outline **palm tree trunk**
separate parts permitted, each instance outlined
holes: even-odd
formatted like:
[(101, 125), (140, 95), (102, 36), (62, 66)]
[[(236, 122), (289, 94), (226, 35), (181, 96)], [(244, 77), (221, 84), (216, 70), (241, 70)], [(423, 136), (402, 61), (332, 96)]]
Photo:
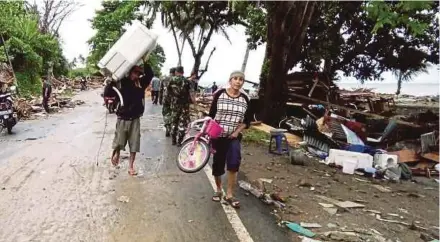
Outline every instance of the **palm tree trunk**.
[(402, 79), (402, 74), (399, 73), (397, 85), (397, 88), (396, 95), (399, 95), (401, 91), (402, 81), (403, 77)]
[(250, 50), (250, 46), (248, 43), (247, 46), (244, 58), (241, 69), (241, 70), (244, 74), (247, 64)]

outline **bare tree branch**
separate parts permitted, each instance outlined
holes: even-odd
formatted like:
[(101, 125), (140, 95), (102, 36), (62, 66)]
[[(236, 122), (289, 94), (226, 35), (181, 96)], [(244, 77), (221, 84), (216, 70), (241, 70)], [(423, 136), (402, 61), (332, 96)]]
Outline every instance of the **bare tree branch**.
[(64, 20), (80, 7), (83, 5), (74, 1), (68, 0), (43, 0), (43, 6), (40, 12), (35, 2), (34, 5), (30, 5), (34, 10), (36, 9), (40, 16), (39, 26), (40, 32), (45, 33), (49, 33), (54, 35), (58, 35), (58, 32)]
[(211, 57), (216, 49), (215, 47), (214, 47), (209, 56), (204, 69), (203, 70), (199, 70), (200, 74), (198, 75), (198, 79), (202, 79), (201, 78), (208, 69), (208, 67)]

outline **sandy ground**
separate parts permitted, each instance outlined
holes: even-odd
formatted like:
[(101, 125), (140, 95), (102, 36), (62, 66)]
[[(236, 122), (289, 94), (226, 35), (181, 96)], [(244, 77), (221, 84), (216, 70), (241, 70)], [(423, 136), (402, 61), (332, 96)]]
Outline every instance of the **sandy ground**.
[[(16, 125), (13, 135), (1, 134), (0, 141), (0, 241), (192, 241), (239, 241), (234, 229), (220, 204), (211, 201), (213, 190), (206, 175), (203, 171), (193, 174), (185, 174), (178, 170), (175, 163), (177, 148), (171, 146), (170, 141), (164, 137), (160, 106), (152, 106), (148, 99), (144, 117), (141, 121), (141, 153), (137, 156), (136, 166), (140, 173), (139, 177), (130, 177), (127, 173), (127, 153), (123, 153), (122, 166), (119, 170), (111, 169), (109, 158), (116, 118), (113, 114), (106, 117), (98, 89), (80, 93), (76, 98), (83, 100), (86, 104), (39, 120), (25, 121)], [(237, 194), (242, 203), (243, 208), (237, 211), (238, 216), (253, 241), (289, 241), (289, 231), (276, 225), (268, 207), (239, 190)], [(97, 158), (102, 139), (102, 147)]]
[[(248, 144), (244, 147), (244, 160), (242, 168), (245, 179), (258, 186), (258, 178), (265, 178), (273, 180), (271, 184), (265, 183), (265, 187), (268, 192), (278, 192), (282, 197), (287, 198), (286, 209), (282, 211), (276, 208), (272, 207), (274, 218), (296, 222), (319, 223), (323, 228), (310, 229), (317, 233), (346, 230), (363, 229), (371, 232), (373, 229), (392, 241), (412, 242), (417, 241), (423, 241), (420, 237), (422, 233), (438, 235), (439, 195), (437, 182), (423, 178), (415, 178), (417, 182), (403, 181), (398, 184), (383, 182), (356, 175), (346, 175), (340, 170), (315, 162), (308, 163), (304, 166), (298, 166), (290, 164), (287, 157), (281, 157), (267, 154), (267, 146)], [(317, 197), (318, 194), (333, 199), (343, 201), (347, 200), (364, 204), (366, 208), (357, 208), (340, 211), (333, 215), (324, 210), (320, 203), (329, 203)], [(424, 227), (428, 231), (412, 230), (404, 225), (376, 220), (374, 213), (379, 213), (382, 219), (396, 220)], [(301, 241), (296, 233), (289, 233), (291, 241)], [(389, 189), (389, 192), (382, 192), (373, 185), (379, 185)], [(352, 238), (345, 241), (363, 241)], [(330, 223), (334, 225), (327, 226)]]

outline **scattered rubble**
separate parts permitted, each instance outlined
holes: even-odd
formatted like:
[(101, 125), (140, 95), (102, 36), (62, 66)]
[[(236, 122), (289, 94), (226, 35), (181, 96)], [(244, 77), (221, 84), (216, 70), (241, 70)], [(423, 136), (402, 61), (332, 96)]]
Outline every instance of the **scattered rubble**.
[[(79, 100), (72, 101), (72, 96), (81, 89), (80, 78), (71, 79), (63, 76), (59, 78), (52, 77), (52, 93), (49, 102), (49, 108), (54, 111), (58, 111), (63, 108), (74, 108), (75, 106), (84, 104), (84, 102)], [(45, 112), (42, 106), (42, 96), (34, 96), (26, 98), (15, 98), (14, 103), (19, 119), (31, 119), (37, 116), (43, 116), (39, 113)], [(0, 83), (2, 91), (6, 91), (8, 86), (14, 85), (14, 79), (12, 69), (8, 67), (5, 63), (1, 63), (0, 68)], [(103, 86), (103, 77), (97, 76), (88, 77), (87, 88), (98, 88)]]
[(120, 196), (117, 200), (120, 202), (125, 203), (129, 203), (130, 199), (129, 197), (125, 196)]
[[(260, 157), (255, 150), (247, 153), (253, 153), (249, 166), (243, 161), (243, 171), (248, 175), (256, 173), (257, 177), (250, 178), (251, 183), (239, 180), (240, 187), (267, 204), (274, 205), (277, 197), (289, 199), (280, 201), (284, 206), (278, 206), (283, 218), (292, 217), (291, 221), (299, 222), (306, 218), (315, 220), (307, 215), (315, 214), (315, 218), (327, 217), (327, 221), (317, 220), (321, 224), (328, 224), (327, 228), (338, 228), (338, 231), (331, 231), (326, 234), (319, 233), (323, 240), (362, 241), (401, 241), (395, 235), (397, 230), (399, 235), (407, 239), (402, 241), (414, 241), (414, 233), (402, 231), (404, 226), (415, 231), (422, 231), (432, 223), (438, 226), (438, 221), (433, 220), (431, 214), (438, 214), (438, 204), (430, 207), (420, 215), (419, 207), (414, 202), (432, 204), (432, 195), (438, 203), (438, 195), (418, 182), (423, 178), (423, 182), (438, 188), (439, 165), (439, 134), (438, 97), (416, 97), (379, 94), (367, 89), (349, 90), (340, 90), (323, 73), (293, 73), (288, 76), (288, 88), (287, 117), (272, 127), (266, 124), (255, 122), (254, 127), (272, 136), (269, 140), (282, 140), (274, 147), (269, 147), (269, 151), (284, 150), (286, 142), (290, 147), (290, 152), (278, 152), (280, 160), (284, 160), (283, 171), (273, 162), (253, 162)], [(193, 112), (199, 115), (206, 114), (212, 100), (212, 94), (202, 94), (197, 97), (198, 104), (193, 106)], [(352, 222), (368, 224), (369, 230), (350, 230), (346, 227), (356, 228), (360, 226), (353, 223), (349, 226), (335, 221), (342, 217), (351, 217)], [(272, 178), (269, 174), (276, 174), (278, 178), (281, 171), (286, 176), (281, 179), (264, 180), (260, 177)], [(399, 187), (419, 187), (418, 190), (406, 190)], [(411, 221), (420, 221), (424, 217), (431, 217), (420, 224)], [(258, 103), (251, 109), (259, 111)], [(295, 224), (304, 229), (307, 224)], [(284, 128), (285, 132), (274, 132)], [(327, 165), (323, 172), (322, 163)], [(391, 225), (396, 227), (389, 232)], [(264, 155), (265, 159), (271, 159)]]

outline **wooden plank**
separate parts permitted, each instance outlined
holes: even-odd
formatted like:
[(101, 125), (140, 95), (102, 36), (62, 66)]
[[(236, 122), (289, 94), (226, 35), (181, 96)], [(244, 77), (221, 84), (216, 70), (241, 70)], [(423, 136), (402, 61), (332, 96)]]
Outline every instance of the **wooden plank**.
[[(291, 96), (315, 102), (321, 104), (329, 106), (327, 107), (332, 107), (348, 111), (355, 113), (361, 114), (363, 115), (382, 119), (391, 120), (390, 118), (386, 117), (376, 114), (370, 113), (366, 113), (362, 111), (342, 106), (317, 99), (308, 97), (306, 96), (300, 95), (293, 93), (289, 93), (289, 96)], [(421, 126), (419, 125), (404, 121), (400, 120), (396, 120), (395, 119), (396, 123), (416, 128), (420, 128)]]
[(389, 154), (393, 154), (398, 156), (399, 163), (414, 162), (418, 161), (420, 160), (418, 156), (417, 155), (416, 151), (407, 149), (402, 150), (393, 152), (388, 152)]
[[(289, 133), (285, 133), (287, 140), (290, 146), (295, 147), (297, 147), (302, 140), (302, 138), (298, 136)], [(250, 127), (264, 132), (270, 134), (270, 130), (274, 128), (266, 124), (262, 123), (258, 125), (253, 125)]]
[(290, 106), (297, 106), (302, 107), (304, 103), (298, 103), (290, 102), (285, 103)]
[(422, 155), (422, 157), (428, 160), (439, 163), (439, 153), (435, 153), (433, 152), (431, 153), (427, 153)]

